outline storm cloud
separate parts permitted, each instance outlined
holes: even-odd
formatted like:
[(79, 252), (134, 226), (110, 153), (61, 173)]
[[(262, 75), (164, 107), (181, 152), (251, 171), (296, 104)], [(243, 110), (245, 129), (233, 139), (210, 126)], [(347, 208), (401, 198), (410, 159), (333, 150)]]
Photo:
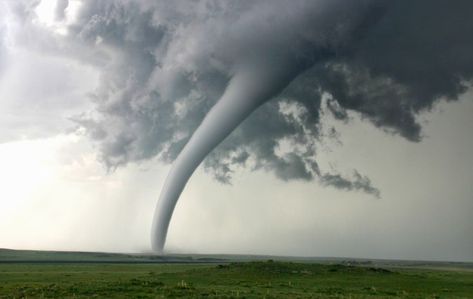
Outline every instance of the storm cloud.
[[(222, 143), (205, 159), (204, 166), (220, 181), (230, 183), (232, 173), (238, 166), (269, 171), (282, 180), (311, 180), (316, 178), (324, 184), (347, 190), (358, 190), (378, 196), (379, 192), (366, 177), (354, 170), (352, 177), (345, 177), (335, 171), (320, 170), (317, 160), (318, 147), (331, 129), (321, 121), (322, 113), (331, 113), (335, 119), (349, 122), (349, 112), (354, 113), (383, 130), (414, 142), (422, 141), (422, 128), (416, 117), (419, 113), (430, 109), (440, 100), (454, 101), (468, 88), (473, 74), (473, 39), (469, 36), (473, 29), (473, 21), (470, 16), (473, 6), (472, 1), (460, 0), (449, 3), (441, 0), (393, 1), (172, 1), (83, 1), (75, 19), (67, 23), (67, 36), (53, 36), (42, 33), (28, 41), (53, 53), (74, 57), (101, 70), (100, 86), (90, 94), (96, 108), (74, 117), (74, 121), (87, 130), (99, 149), (102, 161), (111, 169), (134, 162), (155, 158), (168, 162), (173, 161), (211, 108), (221, 96), (240, 65), (264, 57), (270, 61), (289, 54), (305, 63), (297, 68), (293, 80), (253, 113)], [(34, 19), (32, 11), (33, 2), (24, 1), (13, 6), (25, 29), (32, 30), (28, 22)], [(59, 1), (56, 12), (56, 20), (67, 19), (67, 9), (71, 1)], [(327, 22), (335, 16), (338, 22)]]

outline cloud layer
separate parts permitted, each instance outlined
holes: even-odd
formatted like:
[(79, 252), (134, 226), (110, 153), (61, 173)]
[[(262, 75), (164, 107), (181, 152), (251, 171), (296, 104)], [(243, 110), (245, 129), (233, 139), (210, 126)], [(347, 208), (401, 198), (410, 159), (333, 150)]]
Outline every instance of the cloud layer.
[[(333, 132), (321, 122), (321, 113), (330, 112), (337, 120), (348, 121), (348, 112), (354, 112), (381, 129), (415, 142), (422, 140), (422, 129), (415, 116), (420, 112), (429, 109), (440, 99), (454, 100), (466, 90), (473, 74), (473, 39), (467, 34), (473, 31), (473, 21), (469, 15), (473, 8), (472, 1), (462, 0), (447, 4), (442, 0), (396, 1), (219, 1), (83, 1), (72, 18), (72, 1), (58, 1), (55, 20), (67, 29), (67, 35), (59, 35), (35, 25), (34, 1), (11, 2), (8, 7), (16, 14), (22, 30), (31, 34), (22, 43), (40, 48), (53, 54), (67, 56), (94, 67), (101, 72), (99, 87), (92, 93), (95, 109), (75, 117), (75, 122), (86, 128), (98, 146), (103, 161), (110, 168), (156, 157), (169, 162), (175, 158), (210, 109), (222, 94), (239, 66), (266, 59), (270, 63), (288, 55), (305, 63), (298, 67), (296, 78), (277, 95), (255, 112), (206, 158), (205, 165), (221, 182), (229, 182), (234, 168), (243, 166), (270, 171), (283, 180), (319, 178), (323, 184), (349, 190), (358, 190), (379, 195), (368, 179), (354, 170), (352, 178), (320, 170), (317, 161), (317, 145)], [(336, 16), (337, 22), (329, 22)]]

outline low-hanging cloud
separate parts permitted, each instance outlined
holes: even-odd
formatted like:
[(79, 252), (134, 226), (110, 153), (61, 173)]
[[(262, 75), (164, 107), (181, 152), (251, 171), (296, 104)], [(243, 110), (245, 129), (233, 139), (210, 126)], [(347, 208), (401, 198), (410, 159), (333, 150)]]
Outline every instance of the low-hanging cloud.
[[(469, 14), (473, 6), (472, 1), (460, 0), (447, 4), (442, 0), (394, 1), (206, 1), (122, 1), (83, 1), (75, 19), (67, 24), (67, 35), (58, 37), (34, 28), (37, 37), (30, 37), (35, 46), (89, 63), (101, 71), (100, 85), (91, 95), (97, 109), (75, 117), (74, 121), (86, 128), (98, 146), (103, 162), (110, 168), (156, 157), (167, 162), (173, 161), (209, 111), (221, 96), (240, 66), (260, 62), (262, 56), (270, 63), (286, 56), (297, 57), (293, 78), (250, 116), (205, 159), (204, 166), (220, 181), (229, 182), (236, 167), (243, 166), (270, 171), (283, 180), (318, 178), (323, 184), (349, 190), (359, 190), (376, 195), (380, 194), (364, 176), (354, 171), (353, 177), (343, 177), (339, 174), (323, 172), (317, 164), (317, 145), (323, 137), (322, 110), (331, 111), (335, 119), (347, 121), (349, 111), (354, 112), (381, 129), (415, 142), (422, 140), (422, 129), (416, 118), (417, 113), (429, 109), (440, 99), (454, 100), (466, 90), (473, 74), (473, 39), (467, 35), (473, 31), (473, 22)], [(38, 1), (16, 1), (11, 7), (27, 30), (32, 30), (33, 9)], [(57, 1), (56, 20), (63, 21), (71, 1)]]

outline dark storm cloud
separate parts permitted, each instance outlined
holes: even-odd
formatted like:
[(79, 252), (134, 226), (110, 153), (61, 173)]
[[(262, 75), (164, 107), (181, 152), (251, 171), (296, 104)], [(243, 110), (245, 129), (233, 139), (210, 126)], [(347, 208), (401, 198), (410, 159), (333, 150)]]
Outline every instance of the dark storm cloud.
[(379, 199), (380, 195), (380, 191), (376, 188), (372, 187), (371, 182), (369, 178), (365, 176), (363, 176), (355, 170), (353, 174), (353, 178), (348, 179), (343, 177), (339, 174), (333, 174), (327, 173), (322, 175), (320, 179), (322, 184), (335, 187), (339, 189), (351, 191), (354, 190), (362, 191), (366, 193), (371, 194)]
[(444, 1), (419, 1), (394, 1), (388, 5), (383, 17), (375, 25), (367, 29), (364, 37), (355, 44), (349, 46), (343, 56), (321, 67), (318, 76), (321, 88), (329, 92), (343, 108), (359, 112), (379, 127), (401, 135), (409, 140), (416, 141), (421, 140), (421, 128), (414, 116), (420, 111), (431, 108), (434, 103), (441, 98), (454, 100), (465, 91), (473, 74), (473, 39), (469, 33), (473, 31), (473, 22), (468, 12), (473, 8), (472, 1), (455, 1), (448, 4)]
[[(328, 109), (337, 120), (348, 121), (348, 111), (355, 112), (381, 129), (413, 141), (421, 141), (422, 131), (415, 115), (429, 109), (440, 99), (454, 100), (465, 91), (473, 75), (473, 21), (469, 14), (473, 9), (473, 2), (465, 0), (446, 2), (441, 0), (393, 1), (172, 1), (84, 1), (78, 18), (69, 28), (65, 43), (86, 45), (91, 57), (106, 57), (87, 60), (102, 71), (101, 84), (93, 95), (97, 110), (77, 118), (77, 122), (87, 128), (98, 145), (104, 162), (111, 168), (131, 162), (157, 157), (172, 162), (210, 109), (222, 94), (238, 66), (263, 56), (270, 61), (289, 54), (304, 62), (296, 71), (296, 79), (254, 113), (208, 156), (204, 164), (221, 182), (229, 182), (235, 167), (245, 166), (270, 171), (283, 180), (295, 179), (310, 180), (317, 177), (325, 184), (348, 190), (360, 190), (377, 195), (368, 179), (357, 173), (350, 179), (321, 171), (316, 161), (317, 145), (323, 138), (323, 125), (320, 120), (321, 111)], [(56, 16), (62, 19), (68, 1), (59, 1)], [(78, 51), (67, 55), (81, 57), (85, 55)], [(335, 24), (329, 22), (335, 15), (340, 21)], [(321, 101), (324, 94), (329, 96), (327, 101)], [(330, 12), (320, 16), (319, 11)]]

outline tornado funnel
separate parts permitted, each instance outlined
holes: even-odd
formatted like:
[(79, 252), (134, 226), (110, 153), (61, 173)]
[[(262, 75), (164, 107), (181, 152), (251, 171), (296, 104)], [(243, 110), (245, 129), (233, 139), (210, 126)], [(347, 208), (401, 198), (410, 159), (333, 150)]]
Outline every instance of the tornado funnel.
[(206, 116), (176, 159), (166, 179), (158, 201), (153, 220), (151, 237), (153, 250), (159, 253), (163, 251), (172, 214), (179, 197), (191, 175), (207, 155), (220, 143), (246, 118), (259, 106), (282, 90), (300, 70), (300, 65), (285, 63), (280, 63), (276, 66), (268, 63), (240, 68), (230, 81), (223, 95)]

